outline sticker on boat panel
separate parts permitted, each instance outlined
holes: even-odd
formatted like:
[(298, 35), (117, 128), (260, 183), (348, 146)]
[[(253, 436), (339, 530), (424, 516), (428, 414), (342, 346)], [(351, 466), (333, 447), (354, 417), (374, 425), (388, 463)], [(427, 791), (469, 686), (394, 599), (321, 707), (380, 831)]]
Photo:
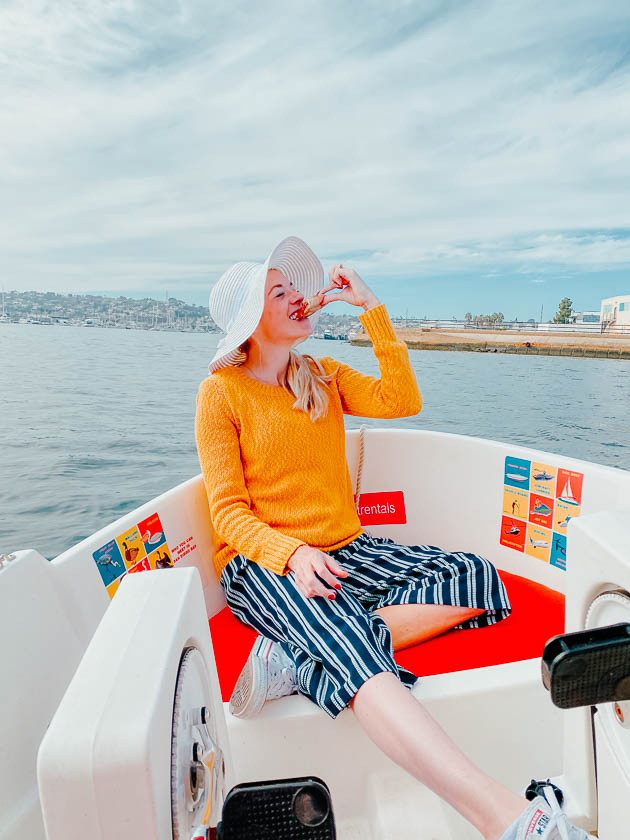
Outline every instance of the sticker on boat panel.
[(121, 583), (125, 576), (125, 573), (118, 578), (106, 587), (110, 599), (112, 599), (116, 593)]
[[(174, 546), (172, 553), (173, 557), (173, 562), (177, 562), (189, 554), (197, 548), (193, 535), (191, 535), (178, 544)], [(217, 536), (215, 532), (214, 536), (215, 540)]]
[(525, 553), (545, 562), (549, 562), (552, 540), (552, 534), (551, 530), (528, 522), (527, 531), (527, 535), (525, 545)]
[(582, 473), (540, 462), (508, 456), (505, 459), (500, 544), (529, 555), (566, 571), (567, 541), (566, 537), (568, 522), (580, 515), (584, 477)]
[(560, 469), (558, 472), (557, 489), (556, 496), (559, 501), (578, 509), (581, 504), (583, 474), (568, 470)]
[(112, 540), (93, 553), (93, 558), (95, 561), (106, 587), (125, 572), (125, 567), (121, 553), (117, 544), (116, 540)]
[(529, 502), (529, 493), (525, 490), (508, 487), (504, 488), (503, 512), (504, 516), (509, 516), (523, 519), (527, 518)]
[(146, 557), (128, 571), (129, 574), (136, 573), (144, 571), (147, 571), (151, 569), (151, 564), (150, 566), (149, 558)]
[(566, 530), (569, 522), (572, 518), (579, 516), (581, 508), (558, 499), (555, 504), (554, 515), (554, 522), (553, 526), (555, 530), (566, 534)]
[(551, 529), (553, 522), (553, 518), (554, 500), (533, 492), (530, 495), (528, 520), (533, 523), (544, 526)]
[(159, 515), (155, 513), (138, 524), (138, 526), (147, 555), (155, 550), (166, 542), (166, 540), (160, 520)]
[(552, 542), (550, 560), (551, 565), (556, 566), (566, 571), (566, 547), (567, 543), (566, 539), (566, 535), (560, 534), (554, 531), (552, 535)]
[(500, 543), (505, 546), (523, 552), (525, 543), (527, 524), (526, 522), (512, 517), (502, 516), (501, 527)]
[(172, 568), (174, 561), (158, 514), (154, 513), (116, 537), (92, 554), (110, 597), (113, 598), (126, 574), (157, 569)]
[(549, 465), (537, 462), (532, 462), (531, 477), (531, 491), (541, 496), (553, 499), (555, 495), (557, 468)]
[(173, 562), (170, 556), (168, 549), (163, 547), (150, 554), (147, 558), (151, 568), (154, 569), (169, 568), (173, 566)]
[(529, 491), (530, 477), (531, 461), (518, 458), (514, 458), (506, 457), (505, 464), (504, 485), (514, 487), (518, 487)]
[(358, 501), (357, 508), (361, 525), (394, 524), (407, 524), (403, 490), (402, 491), (381, 492), (360, 494)]
[(145, 550), (138, 527), (135, 526), (115, 539), (121, 551), (127, 570), (145, 557)]

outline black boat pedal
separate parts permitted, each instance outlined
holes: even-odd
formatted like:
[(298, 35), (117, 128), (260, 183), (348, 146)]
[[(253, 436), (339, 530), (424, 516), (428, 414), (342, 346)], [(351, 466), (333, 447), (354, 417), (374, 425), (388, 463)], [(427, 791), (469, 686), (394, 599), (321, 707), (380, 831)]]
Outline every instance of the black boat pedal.
[(326, 783), (315, 776), (240, 784), (231, 789), (225, 800), (221, 819), (216, 832), (217, 840), (308, 840), (335, 840), (336, 832), (330, 793)]
[(550, 691), (552, 702), (560, 708), (572, 708), (630, 699), (630, 622), (621, 623), (552, 637), (545, 645), (542, 660), (542, 680), (545, 687)]

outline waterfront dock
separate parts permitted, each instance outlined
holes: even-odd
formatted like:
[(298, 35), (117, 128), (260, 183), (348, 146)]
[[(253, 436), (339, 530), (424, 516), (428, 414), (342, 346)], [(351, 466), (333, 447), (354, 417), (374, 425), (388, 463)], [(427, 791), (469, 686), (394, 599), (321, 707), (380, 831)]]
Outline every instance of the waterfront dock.
[[(539, 355), (602, 358), (630, 361), (630, 335), (621, 335), (566, 333), (558, 333), (534, 331), (510, 334), (506, 331), (493, 331), (469, 329), (465, 331), (415, 328), (395, 328), (396, 334), (403, 339), (410, 349)], [(361, 331), (350, 343), (357, 346), (370, 346), (371, 342), (365, 331)]]

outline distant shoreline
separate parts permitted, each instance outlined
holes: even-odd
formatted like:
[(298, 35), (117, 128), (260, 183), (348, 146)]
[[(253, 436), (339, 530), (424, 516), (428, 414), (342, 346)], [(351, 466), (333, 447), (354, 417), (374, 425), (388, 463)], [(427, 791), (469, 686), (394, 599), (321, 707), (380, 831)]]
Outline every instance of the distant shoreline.
[[(65, 323), (55, 322), (51, 323), (34, 321), (13, 321), (0, 318), (0, 331), (3, 325), (22, 326), (48, 327), (81, 328), (112, 330), (126, 330), (150, 332), (180, 333), (214, 335), (224, 335), (220, 330), (203, 327), (194, 328), (179, 326), (163, 326), (151, 327), (101, 324), (89, 323)], [(308, 337), (312, 339), (350, 343), (344, 336), (330, 336), (319, 334), (314, 334)]]
[[(507, 338), (504, 333), (477, 331), (468, 331), (464, 334), (453, 331), (409, 329), (395, 329), (397, 336), (403, 339), (409, 349), (416, 350), (494, 353), (607, 359), (630, 361), (630, 336), (596, 336), (575, 334), (519, 333), (517, 338)], [(221, 335), (219, 331), (203, 328), (164, 326), (149, 328), (138, 326), (120, 326), (97, 324), (66, 324), (58, 323), (18, 322), (5, 320), (0, 322), (0, 332), (3, 325), (47, 327), (74, 327), (94, 329), (151, 331), (155, 332)], [(364, 331), (351, 339), (332, 339), (355, 346), (371, 347), (373, 343)], [(314, 334), (311, 338), (330, 340)]]
[(0, 330), (4, 325), (19, 326), (52, 327), (89, 329), (120, 330), (125, 331), (127, 330), (150, 332), (162, 332), (171, 333), (175, 332), (204, 334), (209, 335), (215, 334), (219, 335), (220, 331), (210, 329), (203, 327), (197, 328), (173, 326), (172, 327), (162, 326), (151, 327), (99, 324), (71, 323), (63, 323), (55, 322), (51, 323), (34, 321), (12, 321), (0, 319)]
[[(575, 334), (543, 334), (539, 332), (519, 333), (518, 337), (508, 337), (505, 333), (476, 331), (459, 332), (438, 330), (401, 329), (396, 331), (397, 336), (405, 341), (409, 349), (443, 351), (453, 351), (555, 356), (583, 358), (603, 358), (619, 360), (630, 360), (630, 336), (598, 336)], [(357, 346), (371, 346), (372, 342), (364, 331), (348, 343)]]

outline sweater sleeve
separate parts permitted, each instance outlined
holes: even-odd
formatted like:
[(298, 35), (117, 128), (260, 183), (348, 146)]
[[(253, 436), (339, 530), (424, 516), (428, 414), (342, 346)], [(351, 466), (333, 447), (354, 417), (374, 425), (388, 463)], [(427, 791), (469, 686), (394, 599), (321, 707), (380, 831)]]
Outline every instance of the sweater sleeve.
[(326, 370), (335, 370), (338, 389), (344, 413), (357, 416), (390, 419), (416, 415), (422, 409), (422, 398), (405, 342), (397, 337), (384, 304), (380, 304), (360, 314), (359, 319), (372, 340), (374, 352), (378, 360), (381, 375), (380, 379), (362, 373), (332, 358), (320, 359)]
[(229, 546), (239, 553), (278, 574), (287, 574), (287, 562), (298, 546), (307, 544), (301, 540), (288, 536), (273, 528), (258, 518), (251, 510), (249, 494), (245, 482), (240, 452), (239, 436), (232, 412), (220, 384), (212, 376), (202, 382), (198, 392), (195, 425), (195, 434), (199, 458), (208, 499), (211, 519), (215, 530)]

